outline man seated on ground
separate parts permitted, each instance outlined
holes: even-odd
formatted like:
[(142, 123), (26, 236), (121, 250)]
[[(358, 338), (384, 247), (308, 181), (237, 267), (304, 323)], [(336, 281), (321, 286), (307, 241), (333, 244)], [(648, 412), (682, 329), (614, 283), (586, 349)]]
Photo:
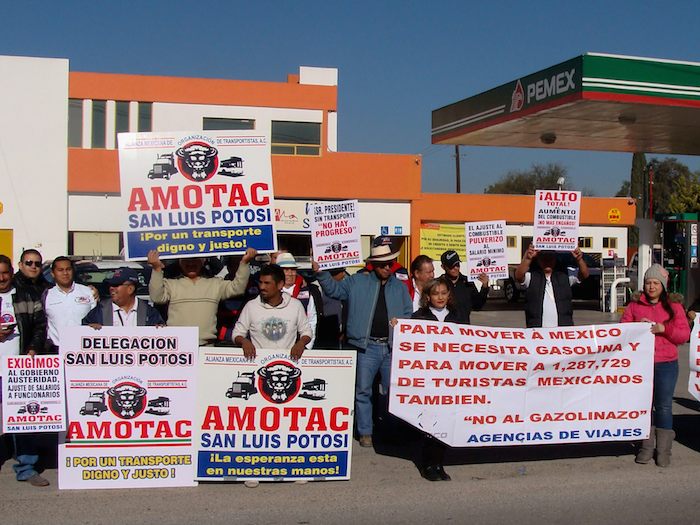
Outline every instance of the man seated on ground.
[(116, 270), (111, 278), (106, 281), (109, 287), (110, 297), (101, 300), (99, 304), (84, 318), (83, 323), (96, 328), (103, 326), (156, 326), (165, 324), (159, 312), (145, 301), (136, 297), (136, 291), (139, 284), (138, 274), (132, 269), (123, 267)]
[(149, 294), (154, 303), (159, 304), (169, 302), (168, 313), (168, 326), (197, 326), (199, 330), (199, 345), (213, 344), (216, 340), (216, 314), (220, 300), (244, 294), (250, 273), (249, 262), (258, 252), (250, 247), (243, 256), (233, 281), (226, 281), (220, 278), (203, 276), (204, 258), (190, 258), (180, 259), (179, 263), (183, 276), (177, 279), (164, 278), (163, 273), (164, 264), (160, 259), (159, 254), (155, 249), (148, 252), (148, 263), (153, 269), (149, 286)]

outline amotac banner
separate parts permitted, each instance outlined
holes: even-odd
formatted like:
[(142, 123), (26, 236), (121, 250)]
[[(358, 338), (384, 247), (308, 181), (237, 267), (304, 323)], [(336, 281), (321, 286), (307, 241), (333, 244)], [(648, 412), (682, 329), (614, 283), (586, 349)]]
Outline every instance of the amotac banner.
[(197, 451), (197, 479), (202, 481), (287, 480), (346, 480), (350, 478), (355, 368), (355, 351), (306, 350), (297, 363), (291, 360), (287, 351), (257, 349), (255, 361), (246, 360), (240, 348), (223, 348), (202, 347), (200, 351), (199, 383), (195, 439)]
[(4, 433), (16, 433), (57, 432), (65, 430), (66, 413), (65, 409), (63, 364), (58, 355), (17, 356), (2, 356), (0, 376), (2, 380), (2, 420)]
[(66, 328), (62, 335), (61, 356), (64, 360), (66, 381), (68, 424), (65, 443), (59, 446), (59, 489), (174, 487), (195, 485), (192, 435), (198, 344), (197, 328), (188, 327), (102, 327), (99, 331), (87, 326)]
[(581, 192), (576, 191), (550, 190), (537, 190), (535, 195), (534, 230), (533, 244), (536, 250), (574, 251), (578, 246), (578, 235), (580, 219)]
[(485, 274), (492, 280), (509, 278), (506, 248), (506, 221), (499, 221), (465, 222), (467, 275), (470, 281), (476, 281), (481, 274)]
[(124, 243), (126, 260), (144, 260), (151, 249), (157, 250), (162, 259), (195, 256), (240, 254), (250, 247), (265, 252), (276, 251), (276, 238), (272, 208), (274, 197), (272, 182), (269, 138), (259, 133), (244, 130), (143, 133), (122, 133), (118, 135), (120, 175), (123, 208), (125, 212)]
[(357, 200), (348, 200), (335, 202), (315, 203), (311, 206), (312, 213), (311, 230), (313, 258), (317, 261), (322, 270), (362, 264), (360, 224), (359, 219), (359, 205)]
[(451, 446), (457, 447), (568, 443), (643, 439), (649, 434), (652, 397), (654, 337), (647, 323), (632, 323), (534, 329), (496, 328), (400, 319), (394, 330), (390, 396), (390, 412)]

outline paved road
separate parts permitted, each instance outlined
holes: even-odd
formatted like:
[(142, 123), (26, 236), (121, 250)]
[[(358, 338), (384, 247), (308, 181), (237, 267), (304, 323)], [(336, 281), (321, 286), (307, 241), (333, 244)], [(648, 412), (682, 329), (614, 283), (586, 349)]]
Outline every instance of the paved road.
[[(620, 444), (472, 449), (453, 452), (448, 459), (452, 483), (432, 483), (422, 480), (410, 458), (415, 448), (412, 443), (377, 443), (377, 450), (353, 448), (352, 480), (347, 482), (261, 484), (258, 488), (248, 489), (240, 484), (203, 484), (193, 489), (110, 490), (104, 491), (57, 491), (56, 470), (44, 473), (53, 485), (43, 490), (15, 482), (8, 464), (0, 471), (0, 518), (3, 525), (30, 523), (81, 524), (220, 524), (387, 524), (538, 523), (700, 523), (700, 498), (696, 487), (700, 473), (700, 407), (687, 393), (687, 346), (682, 349), (680, 377), (675, 408), (678, 437), (673, 450), (673, 465), (667, 469), (634, 464), (631, 445)], [(483, 325), (522, 326), (523, 312), (492, 310), (473, 314), (473, 323)], [(576, 324), (614, 322), (610, 316), (593, 311), (577, 311)]]

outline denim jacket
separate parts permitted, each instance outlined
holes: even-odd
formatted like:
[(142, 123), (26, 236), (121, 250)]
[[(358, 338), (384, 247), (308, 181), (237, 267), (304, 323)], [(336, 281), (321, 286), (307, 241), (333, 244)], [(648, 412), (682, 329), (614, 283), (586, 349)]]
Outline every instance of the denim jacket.
[[(347, 301), (348, 307), (348, 312), (346, 332), (348, 343), (362, 350), (367, 348), (372, 323), (379, 294), (380, 282), (374, 272), (358, 273), (336, 282), (328, 272), (324, 271), (317, 274), (318, 281), (326, 295), (342, 301)], [(392, 274), (385, 284), (385, 295), (388, 318), (410, 318), (412, 313), (412, 303), (406, 286)], [(392, 330), (389, 330), (389, 337), (391, 345)]]

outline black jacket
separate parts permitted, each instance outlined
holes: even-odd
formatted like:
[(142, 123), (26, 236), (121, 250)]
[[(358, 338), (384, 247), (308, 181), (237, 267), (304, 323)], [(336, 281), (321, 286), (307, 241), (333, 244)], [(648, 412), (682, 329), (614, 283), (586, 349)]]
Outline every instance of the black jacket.
[(44, 291), (52, 287), (54, 285), (46, 280), (43, 274), (40, 273), (36, 279), (32, 280), (25, 276), (21, 271), (17, 271), (14, 275), (13, 279), (13, 283), (16, 289), (30, 289), (37, 297), (41, 297)]
[[(526, 304), (525, 308), (526, 320), (526, 327), (542, 327), (543, 307), (543, 302), (544, 298), (546, 277), (541, 270), (532, 270), (529, 285), (526, 291)], [(573, 309), (571, 288), (568, 273), (564, 271), (556, 270), (552, 273), (551, 280), (558, 317), (558, 326), (573, 326)]]
[(15, 288), (15, 292), (13, 295), (13, 305), (20, 336), (20, 354), (25, 355), (32, 349), (38, 354), (45, 352), (45, 345), (47, 329), (47, 322), (43, 306), (40, 297), (34, 294), (31, 289), (26, 288)]
[[(456, 310), (448, 310), (448, 314), (443, 322), (450, 322), (458, 324), (468, 324), (468, 320), (461, 309), (457, 308)], [(411, 319), (427, 320), (438, 321), (437, 317), (433, 313), (428, 306), (420, 308), (412, 314)]]
[(472, 310), (480, 310), (486, 302), (489, 290), (487, 287), (482, 286), (480, 292), (474, 283), (469, 281), (466, 276), (460, 274), (455, 284), (448, 277), (446, 280), (453, 296), (456, 306), (461, 309), (468, 325), (470, 321), (470, 314)]

